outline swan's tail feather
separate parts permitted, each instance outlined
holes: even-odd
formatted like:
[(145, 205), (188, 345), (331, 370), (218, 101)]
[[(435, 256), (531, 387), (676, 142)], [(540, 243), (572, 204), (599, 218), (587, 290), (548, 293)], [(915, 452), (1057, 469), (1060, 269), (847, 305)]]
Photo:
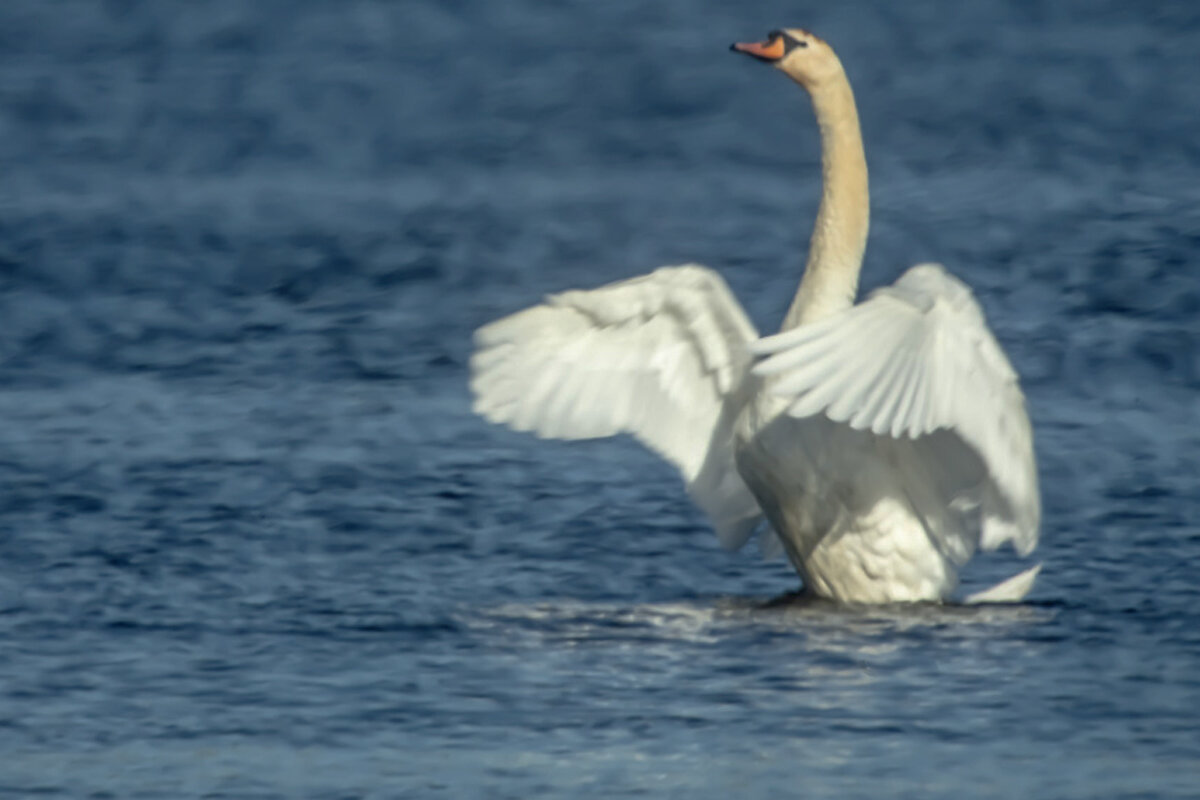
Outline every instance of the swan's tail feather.
[(972, 594), (965, 598), (965, 604), (1000, 603), (1014, 603), (1022, 601), (1031, 589), (1043, 565), (1040, 563), (985, 590)]

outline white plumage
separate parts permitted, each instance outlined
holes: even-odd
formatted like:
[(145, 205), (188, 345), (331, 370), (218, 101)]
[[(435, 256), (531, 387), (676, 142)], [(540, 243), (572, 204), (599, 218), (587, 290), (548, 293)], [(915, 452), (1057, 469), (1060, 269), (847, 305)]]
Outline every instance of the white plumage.
[[(1009, 540), (1025, 556), (1036, 546), (1040, 507), (1031, 430), (1017, 376), (989, 330), (971, 290), (937, 264), (914, 266), (891, 287), (879, 289), (866, 301), (832, 317), (760, 340), (751, 347), (756, 354), (771, 356), (752, 370), (759, 376), (772, 376), (769, 393), (788, 399), (787, 413), (797, 419), (822, 414), (834, 421), (887, 438), (913, 440), (905, 455), (925, 461), (925, 473), (948, 458), (933, 445), (943, 440), (928, 435), (940, 430), (949, 431), (982, 462), (977, 469), (981, 482), (971, 493), (963, 489), (941, 499), (945, 505), (969, 499), (983, 511), (981, 545), (990, 550)], [(911, 470), (915, 465), (899, 464), (900, 471)]]
[[(756, 342), (752, 351), (767, 358), (753, 368), (753, 375), (763, 381), (738, 425), (738, 457), (744, 478), (763, 503), (799, 571), (820, 594), (847, 601), (880, 602), (944, 598), (954, 590), (958, 569), (981, 547), (989, 551), (1008, 541), (1024, 556), (1036, 546), (1040, 509), (1031, 430), (1016, 375), (991, 334), (969, 289), (935, 264), (911, 268), (892, 286), (878, 290), (865, 302), (820, 320)], [(977, 596), (976, 600), (1012, 599), (1030, 589), (1036, 566), (1027, 579)]]
[[(810, 592), (847, 602), (885, 602), (946, 599), (955, 588), (958, 568), (977, 551), (1010, 542), (1024, 556), (1037, 545), (1040, 506), (1031, 430), (1016, 374), (993, 337), (969, 288), (934, 264), (912, 267), (894, 284), (853, 305), (868, 222), (866, 167), (852, 91), (829, 45), (804, 31), (788, 29), (762, 44), (735, 47), (780, 67), (812, 96), (822, 134), (824, 191), (805, 274), (781, 333), (761, 339), (718, 273), (697, 265), (672, 267), (589, 291), (568, 291), (479, 329), (470, 371), (476, 412), (492, 421), (548, 438), (581, 439), (629, 433), (678, 468), (690, 493), (730, 548), (742, 545), (765, 517)], [(967, 601), (1012, 601), (1025, 596), (1040, 567), (1034, 567)]]
[(732, 410), (738, 405), (736, 392), (745, 385), (751, 362), (749, 345), (758, 335), (722, 278), (714, 271), (695, 265), (661, 268), (652, 273), (589, 291), (569, 291), (547, 297), (545, 303), (489, 324), (476, 332), (477, 351), (470, 360), (476, 412), (490, 420), (546, 438), (583, 439), (629, 433), (679, 469), (693, 499), (706, 512), (724, 543), (735, 548), (743, 543), (761, 519), (757, 504), (737, 474), (732, 452)]

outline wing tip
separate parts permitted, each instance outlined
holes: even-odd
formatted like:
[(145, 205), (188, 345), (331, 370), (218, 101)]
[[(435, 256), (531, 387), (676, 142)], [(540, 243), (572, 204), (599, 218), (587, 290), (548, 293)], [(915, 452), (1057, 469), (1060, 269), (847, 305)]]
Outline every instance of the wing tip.
[(1044, 564), (1039, 563), (985, 590), (970, 595), (965, 598), (964, 603), (970, 605), (1000, 603), (1019, 603), (1024, 599), (1032, 588)]

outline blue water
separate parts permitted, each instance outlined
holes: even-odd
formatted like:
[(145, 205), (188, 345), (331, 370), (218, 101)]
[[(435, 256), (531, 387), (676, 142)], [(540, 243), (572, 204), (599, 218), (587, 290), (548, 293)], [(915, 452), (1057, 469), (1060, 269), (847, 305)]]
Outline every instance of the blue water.
[[(511, 2), (5, 0), (0, 18), (0, 796), (152, 798), (555, 797), (1195, 797), (1200, 791), (1200, 124), (1200, 13), (1193, 2), (775, 2)], [(724, 48), (782, 25), (810, 26), (836, 45), (856, 86), (872, 172), (874, 216), (863, 286), (873, 288), (917, 261), (939, 259), (972, 285), (1023, 378), (1036, 431), (1044, 497), (1043, 572), (1028, 603), (1017, 607), (858, 609), (771, 601), (798, 586), (786, 563), (722, 551), (669, 468), (628, 440), (552, 444), (489, 426), (470, 414), (465, 375), (472, 329), (561, 288), (594, 285), (692, 259), (720, 269), (762, 330), (777, 325), (797, 280), (817, 196), (818, 147), (810, 110), (796, 86)], [(1014, 572), (1022, 562), (1002, 554), (978, 560), (964, 580), (975, 589)]]

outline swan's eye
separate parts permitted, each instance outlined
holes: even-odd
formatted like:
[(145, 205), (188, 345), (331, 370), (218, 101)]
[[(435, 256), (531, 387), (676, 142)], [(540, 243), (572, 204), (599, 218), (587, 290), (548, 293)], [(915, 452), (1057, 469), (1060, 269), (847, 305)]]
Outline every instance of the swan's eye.
[(796, 48), (808, 48), (808, 40), (795, 38), (784, 31), (776, 31), (771, 34), (777, 36), (783, 40), (785, 49), (785, 55)]

